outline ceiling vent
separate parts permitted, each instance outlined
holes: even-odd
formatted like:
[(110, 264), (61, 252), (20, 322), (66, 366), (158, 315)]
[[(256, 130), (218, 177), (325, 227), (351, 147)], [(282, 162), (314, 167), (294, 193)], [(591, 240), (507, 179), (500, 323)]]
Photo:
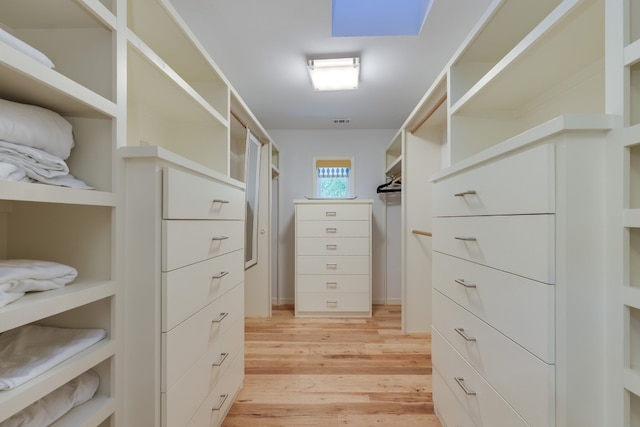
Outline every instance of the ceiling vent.
[(350, 124), (351, 120), (350, 118), (341, 118), (339, 119), (333, 119), (333, 123), (336, 124)]

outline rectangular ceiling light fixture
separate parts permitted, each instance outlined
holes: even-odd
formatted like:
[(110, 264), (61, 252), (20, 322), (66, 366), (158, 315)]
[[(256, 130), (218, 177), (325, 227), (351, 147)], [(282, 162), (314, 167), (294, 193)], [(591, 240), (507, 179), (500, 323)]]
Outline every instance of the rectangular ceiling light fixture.
[(332, 36), (337, 37), (372, 36), (413, 35), (419, 34), (434, 0), (332, 0)]
[(322, 59), (312, 59), (308, 61), (308, 68), (314, 89), (318, 91), (337, 90), (348, 90), (357, 89), (359, 78), (359, 58), (350, 57), (352, 58)]

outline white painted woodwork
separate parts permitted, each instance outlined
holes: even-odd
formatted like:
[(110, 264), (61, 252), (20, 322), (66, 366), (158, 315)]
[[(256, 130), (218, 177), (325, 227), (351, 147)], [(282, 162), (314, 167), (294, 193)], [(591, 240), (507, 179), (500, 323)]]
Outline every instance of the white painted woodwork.
[(295, 233), (296, 239), (295, 274), (295, 313), (297, 317), (308, 316), (322, 317), (341, 316), (371, 317), (372, 294), (371, 287), (371, 200), (320, 201), (316, 200), (295, 200)]
[(472, 420), (464, 407), (458, 400), (444, 380), (438, 371), (434, 369), (432, 377), (432, 385), (434, 398), (435, 412), (439, 419), (448, 421), (445, 427), (453, 426), (476, 427), (476, 425)]
[[(438, 331), (434, 328), (432, 338), (432, 356), (434, 367), (444, 380), (447, 385), (475, 423), (479, 426), (499, 426), (528, 427), (527, 422), (519, 415), (513, 409), (452, 346), (450, 346)], [(456, 377), (466, 388), (466, 392), (455, 379)], [(446, 419), (445, 424), (449, 425)]]
[(554, 363), (555, 357), (555, 290), (553, 286), (495, 269), (438, 252), (434, 252), (433, 284), (435, 289), (501, 332), (547, 363)]

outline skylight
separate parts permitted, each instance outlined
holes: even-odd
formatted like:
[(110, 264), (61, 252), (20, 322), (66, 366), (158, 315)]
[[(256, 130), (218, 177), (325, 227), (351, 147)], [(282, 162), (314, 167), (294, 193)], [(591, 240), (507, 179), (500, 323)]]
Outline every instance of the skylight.
[(409, 35), (418, 35), (434, 0), (332, 0), (332, 36), (337, 37), (372, 36)]

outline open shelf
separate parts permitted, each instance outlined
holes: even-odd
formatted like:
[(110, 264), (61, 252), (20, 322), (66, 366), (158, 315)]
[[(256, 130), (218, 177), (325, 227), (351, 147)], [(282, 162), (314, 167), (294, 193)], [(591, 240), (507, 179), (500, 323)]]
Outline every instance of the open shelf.
[(635, 64), (629, 67), (630, 71), (629, 105), (629, 121), (631, 126), (640, 125), (640, 62), (636, 62)]
[(173, 6), (168, 0), (129, 0), (128, 21), (128, 27), (165, 62), (205, 99), (225, 120), (229, 120), (229, 84), (216, 65), (182, 20)]
[(388, 146), (385, 152), (386, 158), (386, 164), (385, 175), (388, 177), (393, 176), (397, 176), (401, 174), (402, 164), (402, 131), (398, 131)]
[(640, 0), (628, 0), (629, 4), (629, 10), (627, 16), (629, 20), (629, 32), (630, 42), (634, 42), (640, 40)]
[[(601, 0), (589, 0), (575, 5), (571, 2), (565, 1), (475, 84), (460, 100), (451, 106), (450, 141), (452, 153), (452, 164), (566, 112), (578, 114), (604, 114), (604, 29), (603, 4)], [(574, 40), (582, 40), (578, 45)]]

